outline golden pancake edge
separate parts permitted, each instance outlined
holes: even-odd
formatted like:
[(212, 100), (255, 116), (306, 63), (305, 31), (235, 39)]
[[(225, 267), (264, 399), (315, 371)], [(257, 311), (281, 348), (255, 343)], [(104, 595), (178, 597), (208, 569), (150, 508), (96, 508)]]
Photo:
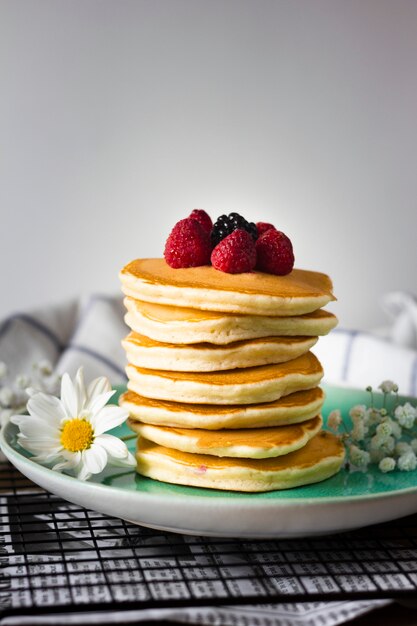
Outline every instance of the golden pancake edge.
[(345, 454), (343, 444), (337, 437), (326, 431), (321, 431), (316, 435), (303, 447), (286, 455), (267, 459), (244, 459), (219, 457), (208, 455), (188, 453), (160, 446), (140, 437), (139, 441), (136, 455), (139, 474), (161, 481), (185, 485), (232, 491), (258, 492), (287, 489), (318, 482), (326, 479), (338, 472), (344, 461)]
[(196, 404), (253, 404), (273, 401), (292, 392), (317, 387), (323, 375), (323, 370), (317, 358), (310, 351), (305, 354), (285, 363), (231, 370), (212, 372), (175, 372), (145, 369), (130, 365), (125, 368), (128, 378), (128, 389), (149, 398)]
[(165, 447), (190, 453), (226, 457), (249, 458), (255, 459), (270, 458), (288, 454), (306, 445), (309, 440), (319, 432), (323, 423), (320, 415), (299, 424), (278, 427), (242, 429), (212, 431), (200, 429), (168, 428), (130, 421), (129, 425), (131, 429), (138, 433), (139, 437), (153, 442)]
[(295, 269), (286, 276), (278, 276), (255, 271), (241, 274), (229, 274), (216, 270), (211, 266), (174, 269), (168, 266), (163, 258), (138, 259), (125, 266), (119, 274), (124, 294), (138, 300), (176, 306), (180, 302), (182, 307), (225, 312), (259, 315), (273, 315), (288, 316), (305, 314), (321, 308), (334, 299), (331, 280), (326, 274), (305, 270)]
[(120, 405), (130, 413), (130, 421), (138, 421), (149, 424), (182, 428), (199, 428), (210, 430), (280, 426), (290, 424), (299, 423), (311, 418), (320, 413), (324, 400), (324, 392), (320, 387), (315, 388), (290, 394), (270, 403), (266, 403), (246, 405), (224, 405), (190, 404), (146, 398), (130, 391), (122, 395), (119, 401)]
[(125, 297), (124, 301), (127, 311), (125, 318), (126, 324), (134, 331), (159, 342), (185, 345), (206, 342), (218, 345), (222, 345), (237, 341), (276, 336), (320, 336), (325, 335), (333, 329), (337, 323), (336, 315), (321, 309), (299, 316), (266, 316), (225, 313), (151, 303)]

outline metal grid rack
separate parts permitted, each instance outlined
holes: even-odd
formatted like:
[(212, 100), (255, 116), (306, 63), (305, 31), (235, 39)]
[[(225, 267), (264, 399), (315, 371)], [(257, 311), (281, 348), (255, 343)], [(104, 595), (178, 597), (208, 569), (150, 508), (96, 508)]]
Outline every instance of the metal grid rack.
[(147, 529), (69, 503), (30, 483), (9, 464), (3, 463), (0, 467), (0, 616), (75, 611), (121, 609), (185, 606), (199, 606), (349, 599), (415, 598), (417, 590), (417, 515), (394, 522), (344, 534), (316, 538), (283, 540), (255, 540), (223, 539), (187, 536)]

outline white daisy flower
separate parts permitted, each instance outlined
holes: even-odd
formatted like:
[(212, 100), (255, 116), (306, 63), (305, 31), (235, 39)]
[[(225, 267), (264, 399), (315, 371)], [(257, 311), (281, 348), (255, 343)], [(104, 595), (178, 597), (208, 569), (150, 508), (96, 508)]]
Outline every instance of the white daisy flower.
[(28, 415), (13, 415), (10, 420), (19, 427), (18, 442), (25, 449), (35, 455), (32, 459), (42, 464), (53, 464), (52, 470), (73, 470), (79, 479), (86, 480), (94, 474), (100, 473), (108, 463), (118, 466), (134, 467), (137, 463), (134, 457), (128, 450), (126, 444), (116, 437), (105, 432), (122, 424), (128, 417), (127, 411), (115, 405), (106, 405), (114, 393), (109, 382), (105, 377), (97, 378), (86, 388), (82, 369), (80, 367), (73, 382), (68, 374), (62, 376), (60, 398), (39, 391), (31, 396), (27, 404)]

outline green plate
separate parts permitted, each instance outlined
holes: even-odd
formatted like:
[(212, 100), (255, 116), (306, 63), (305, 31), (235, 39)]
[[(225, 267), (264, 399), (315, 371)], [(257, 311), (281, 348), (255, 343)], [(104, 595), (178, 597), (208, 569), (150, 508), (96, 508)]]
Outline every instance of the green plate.
[[(203, 535), (240, 537), (281, 537), (304, 536), (349, 530), (370, 524), (391, 520), (417, 511), (417, 471), (383, 474), (374, 468), (366, 472), (342, 470), (335, 476), (322, 482), (289, 490), (251, 494), (181, 486), (158, 482), (138, 475), (134, 472), (110, 468), (86, 482), (82, 482), (39, 465), (30, 460), (30, 455), (16, 444), (17, 427), (9, 423), (0, 434), (0, 444), (5, 455), (26, 476), (44, 488), (72, 502), (146, 526), (177, 532)], [(324, 386), (327, 396), (323, 411), (323, 418), (336, 407), (342, 411), (344, 419), (348, 420), (348, 411), (354, 404), (367, 404), (369, 400), (368, 392), (347, 388)], [(126, 425), (112, 432), (120, 437), (131, 433)], [(132, 440), (130, 446), (133, 452), (135, 444)]]

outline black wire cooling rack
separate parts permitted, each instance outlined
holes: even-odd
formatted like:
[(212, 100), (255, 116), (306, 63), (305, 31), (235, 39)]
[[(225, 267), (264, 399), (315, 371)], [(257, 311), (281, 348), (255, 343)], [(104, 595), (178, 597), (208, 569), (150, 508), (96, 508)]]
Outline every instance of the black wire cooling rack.
[(147, 529), (72, 504), (43, 490), (27, 480), (8, 463), (0, 463), (0, 616), (95, 610), (179, 607), (352, 599), (417, 598), (417, 515), (396, 521), (344, 534), (303, 539), (269, 540), (223, 539), (188, 536)]

